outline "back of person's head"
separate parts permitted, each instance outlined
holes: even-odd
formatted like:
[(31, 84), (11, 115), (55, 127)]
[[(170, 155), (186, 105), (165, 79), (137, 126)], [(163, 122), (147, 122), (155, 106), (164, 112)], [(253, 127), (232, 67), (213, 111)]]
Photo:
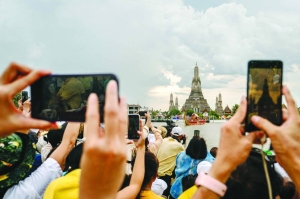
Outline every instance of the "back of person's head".
[[(255, 149), (253, 149), (250, 154), (246, 161), (238, 166), (231, 174), (230, 178), (226, 181), (227, 190), (223, 199), (264, 199), (269, 198), (268, 188), (266, 178), (265, 172), (263, 166), (262, 158), (260, 152)], [(279, 174), (275, 171), (273, 163), (266, 161), (271, 184), (273, 197), (274, 199), (278, 195), (283, 183), (282, 178)]]
[(80, 162), (82, 154), (83, 147), (83, 143), (80, 143), (71, 150), (66, 159), (65, 167), (64, 171), (66, 171), (68, 173), (76, 169), (80, 168)]
[(194, 136), (190, 141), (188, 145), (186, 150), (186, 154), (190, 156), (190, 157), (194, 159), (198, 159), (198, 160), (206, 158), (207, 154), (207, 148), (206, 143), (204, 139), (199, 137), (200, 136)]
[(163, 138), (165, 138), (167, 134), (167, 129), (165, 127), (161, 126), (157, 128), (160, 130), (161, 130), (162, 139)]
[(210, 151), (210, 153), (215, 159), (217, 154), (218, 148), (216, 147), (212, 147)]
[(48, 134), (47, 132), (47, 137), (48, 141), (54, 149), (62, 140), (63, 136), (63, 135), (65, 131), (67, 124), (68, 123), (64, 123), (60, 129), (53, 129), (49, 130)]
[(279, 193), (280, 199), (292, 199), (297, 197), (295, 197), (296, 193), (296, 188), (294, 183), (288, 179), (285, 178), (283, 181), (283, 185)]
[[(142, 190), (144, 190), (146, 187), (151, 181), (152, 180), (156, 178), (158, 170), (159, 163), (157, 158), (153, 153), (146, 151), (145, 154), (145, 174), (141, 189)], [(135, 157), (134, 160), (131, 162), (133, 163), (132, 168), (134, 167)]]

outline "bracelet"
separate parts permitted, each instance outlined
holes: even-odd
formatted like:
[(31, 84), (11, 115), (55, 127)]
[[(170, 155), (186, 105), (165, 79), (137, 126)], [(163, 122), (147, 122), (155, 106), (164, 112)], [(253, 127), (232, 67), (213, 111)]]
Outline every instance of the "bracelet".
[(210, 176), (206, 175), (202, 170), (198, 176), (195, 182), (195, 183), (198, 187), (201, 186), (202, 186), (208, 189), (217, 194), (221, 197), (223, 197), (227, 189), (227, 186), (219, 181), (215, 179)]

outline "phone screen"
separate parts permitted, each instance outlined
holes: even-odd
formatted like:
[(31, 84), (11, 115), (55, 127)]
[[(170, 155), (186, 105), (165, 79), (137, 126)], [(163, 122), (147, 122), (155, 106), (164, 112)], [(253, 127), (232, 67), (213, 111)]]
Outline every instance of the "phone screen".
[(249, 61), (248, 66), (247, 96), (247, 100), (248, 106), (247, 105), (246, 124), (246, 131), (249, 132), (253, 131), (258, 130), (251, 122), (251, 117), (254, 115), (258, 115), (269, 120), (271, 122), (276, 125), (281, 125), (282, 121), (282, 73), (283, 65), (281, 61)]
[(129, 114), (128, 117), (128, 139), (139, 139), (139, 133), (138, 135), (137, 131), (140, 131), (140, 123), (139, 125), (140, 116), (137, 114)]
[(104, 123), (104, 116), (105, 94), (107, 85), (110, 80), (114, 80), (118, 83), (117, 77), (112, 74), (94, 74), (90, 75), (52, 75), (43, 77), (31, 85), (31, 93), (32, 115), (33, 118), (41, 119), (51, 121), (68, 121), (85, 122), (85, 117), (86, 107), (88, 96), (92, 93), (96, 93), (98, 97), (100, 107), (99, 109), (101, 117), (100, 122)]
[(26, 91), (22, 91), (21, 95), (22, 97), (22, 104), (24, 104), (24, 102), (28, 100), (28, 92)]

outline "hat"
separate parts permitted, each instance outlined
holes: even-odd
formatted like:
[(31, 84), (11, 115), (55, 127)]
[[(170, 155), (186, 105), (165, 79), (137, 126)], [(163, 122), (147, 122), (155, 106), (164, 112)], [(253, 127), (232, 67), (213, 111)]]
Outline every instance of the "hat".
[(35, 144), (31, 142), (28, 135), (23, 134), (19, 133), (15, 133), (0, 139), (0, 152), (1, 156), (0, 161), (0, 189), (8, 187), (13, 185), (24, 179), (32, 166), (35, 156)]
[(161, 196), (166, 188), (168, 187), (166, 182), (164, 180), (156, 178), (156, 180), (152, 183), (151, 190), (158, 195), (160, 195)]
[(174, 127), (171, 132), (173, 134), (171, 135), (178, 136), (183, 135), (183, 132), (181, 127)]
[(197, 167), (197, 173), (200, 174), (200, 172), (204, 171), (202, 172), (207, 173), (208, 173), (210, 169), (212, 166), (213, 165), (209, 162), (207, 161), (203, 161), (199, 163)]

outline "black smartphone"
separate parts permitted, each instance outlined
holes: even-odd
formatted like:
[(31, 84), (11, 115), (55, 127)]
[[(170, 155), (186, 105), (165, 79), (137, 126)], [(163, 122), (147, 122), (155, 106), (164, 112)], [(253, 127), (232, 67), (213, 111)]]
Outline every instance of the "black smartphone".
[(139, 111), (138, 113), (141, 117), (145, 117), (145, 114), (148, 112), (146, 111)]
[(22, 97), (22, 104), (24, 104), (24, 102), (28, 100), (28, 92), (26, 91), (22, 91), (21, 95)]
[(134, 140), (139, 139), (140, 136), (139, 135), (137, 132), (140, 131), (140, 122), (139, 124), (140, 119), (140, 115), (138, 114), (129, 114), (128, 117), (128, 139), (130, 139)]
[(283, 65), (282, 61), (277, 60), (263, 61), (257, 61), (253, 60), (248, 62), (247, 92), (247, 110), (245, 124), (245, 128), (246, 132), (250, 132), (260, 130), (251, 123), (251, 117), (254, 115), (258, 115), (269, 120), (271, 122), (276, 125), (282, 125), (282, 89)]
[(91, 93), (96, 93), (99, 100), (100, 122), (103, 123), (105, 118), (104, 117), (105, 94), (107, 85), (110, 80), (115, 80), (118, 85), (118, 80), (116, 76), (112, 74), (87, 74), (85, 75), (51, 75), (43, 77), (31, 85), (31, 98), (32, 112), (31, 116), (34, 118), (50, 121), (65, 121), (84, 122), (85, 120), (86, 105), (88, 97)]

